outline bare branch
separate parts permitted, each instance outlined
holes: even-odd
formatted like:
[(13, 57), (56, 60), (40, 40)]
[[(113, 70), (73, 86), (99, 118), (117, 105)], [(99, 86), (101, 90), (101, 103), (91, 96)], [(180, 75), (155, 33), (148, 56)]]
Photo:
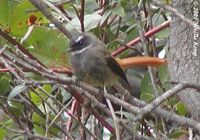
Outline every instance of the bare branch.
[[(140, 12), (143, 1), (144, 0), (140, 0), (138, 8), (136, 15), (137, 24), (140, 36), (141, 42), (143, 47), (144, 55), (148, 56), (149, 54), (148, 46), (147, 45), (147, 41), (145, 37), (144, 31), (142, 25), (141, 16), (141, 12)], [(156, 81), (155, 72), (153, 68), (148, 66), (148, 70), (150, 77), (152, 86), (154, 90), (154, 96), (157, 97), (158, 97), (158, 89)]]
[[(116, 56), (118, 55), (129, 48), (133, 48), (131, 47), (135, 45), (141, 41), (141, 39), (142, 38), (138, 37), (129, 42), (127, 44), (120, 47), (113, 52), (112, 51), (112, 56)], [(167, 21), (158, 26), (152, 29), (145, 33), (144, 34), (145, 37), (147, 38), (166, 28), (170, 26), (170, 21)]]
[(63, 26), (61, 22), (60, 22), (48, 11), (46, 6), (43, 0), (29, 0), (32, 4), (40, 10), (44, 15), (48, 19), (53, 23), (54, 23), (57, 28), (69, 38), (73, 37), (72, 36), (72, 34)]
[(79, 17), (81, 27), (81, 31), (84, 32), (85, 31), (84, 26), (84, 16), (85, 4), (85, 0), (81, 0), (81, 9)]
[(177, 85), (171, 89), (161, 95), (155, 99), (150, 103), (144, 107), (140, 110), (139, 116), (136, 116), (136, 119), (142, 118), (140, 117), (150, 112), (158, 106), (164, 101), (167, 100), (167, 99), (175, 94), (176, 94), (182, 90), (186, 89), (187, 88), (191, 88), (198, 89), (199, 91), (200, 87), (198, 84), (194, 84), (193, 82), (193, 84), (185, 83), (181, 83)]
[(152, 3), (153, 4), (158, 7), (163, 8), (163, 9), (168, 11), (179, 18), (184, 22), (189, 25), (189, 26), (194, 27), (194, 23), (189, 19), (187, 18), (183, 15), (176, 9), (168, 5), (164, 4), (163, 4), (157, 0), (153, 0), (151, 1)]
[(115, 126), (116, 136), (116, 140), (120, 140), (120, 132), (119, 129), (120, 131), (119, 126), (118, 122), (119, 122), (117, 117), (116, 116), (112, 105), (110, 100), (108, 99), (106, 99), (107, 103), (111, 113)]

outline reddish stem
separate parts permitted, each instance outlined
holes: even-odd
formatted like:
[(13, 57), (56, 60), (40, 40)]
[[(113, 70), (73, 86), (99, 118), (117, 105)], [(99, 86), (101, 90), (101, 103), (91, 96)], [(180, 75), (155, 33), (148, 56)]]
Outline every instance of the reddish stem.
[[(116, 50), (112, 53), (112, 56), (116, 56), (118, 55), (127, 49), (130, 48), (135, 45), (141, 41), (140, 37), (138, 37), (134, 39), (126, 44), (127, 45), (122, 46)], [(158, 26), (145, 33), (144, 36), (148, 38), (149, 37), (162, 30), (170, 26), (170, 21), (167, 21)]]
[(95, 111), (92, 109), (92, 111), (91, 109), (92, 113), (96, 119), (100, 122), (101, 122), (101, 124), (105, 127), (114, 135), (117, 135), (115, 134), (115, 130), (106, 120), (105, 122), (105, 118), (101, 116)]
[(64, 67), (60, 68), (49, 68), (55, 72), (60, 73), (71, 74), (69, 75), (73, 74), (71, 68), (67, 67)]
[(14, 68), (10, 69), (6, 68), (1, 68), (0, 70), (0, 74), (2, 71), (3, 73), (6, 72), (10, 72), (12, 70), (16, 70)]
[[(70, 75), (73, 74), (70, 68), (48, 68), (54, 71), (55, 72), (59, 73), (70, 74)], [(6, 68), (0, 68), (0, 73), (3, 72), (10, 72), (10, 70), (15, 70), (15, 68), (10, 69)], [(25, 72), (29, 70), (25, 70), (23, 68), (23, 71), (25, 71)]]
[(45, 67), (43, 63), (42, 63), (28, 51), (19, 43), (5, 32), (4, 31), (0, 29), (0, 36), (2, 36), (3, 37), (15, 46), (17, 46), (17, 48), (32, 59), (35, 60), (40, 64)]
[(69, 131), (72, 125), (73, 120), (71, 116), (72, 115), (74, 115), (76, 108), (77, 101), (75, 98), (72, 103), (70, 112), (71, 114), (68, 121), (67, 122), (67, 131)]

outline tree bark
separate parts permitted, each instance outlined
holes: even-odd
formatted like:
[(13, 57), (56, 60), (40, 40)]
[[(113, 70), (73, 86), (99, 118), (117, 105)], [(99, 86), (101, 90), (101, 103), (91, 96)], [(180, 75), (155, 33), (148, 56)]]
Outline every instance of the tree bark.
[[(169, 68), (171, 76), (173, 81), (182, 82), (196, 83), (200, 83), (200, 50), (199, 52), (200, 46), (199, 48), (200, 41), (199, 36), (196, 38), (194, 38), (195, 28), (191, 27), (192, 26), (187, 25), (177, 17), (173, 17), (173, 19), (171, 23), (171, 30), (169, 48), (169, 52), (168, 56), (169, 60)], [(180, 99), (180, 100), (184, 102), (188, 110), (188, 111), (194, 119), (200, 120), (200, 93), (197, 91), (193, 89), (187, 89), (177, 94)], [(198, 20), (200, 17), (198, 13), (198, 15), (194, 15), (195, 10), (197, 10), (193, 8), (197, 8), (199, 14), (199, 8), (200, 10), (199, 4), (200, 6), (200, 0), (173, 0), (173, 7), (176, 9), (186, 17), (193, 21), (195, 21), (194, 17), (198, 16)], [(197, 4), (198, 2), (198, 6), (197, 6), (193, 4)], [(193, 43), (198, 43), (198, 45), (197, 45)]]

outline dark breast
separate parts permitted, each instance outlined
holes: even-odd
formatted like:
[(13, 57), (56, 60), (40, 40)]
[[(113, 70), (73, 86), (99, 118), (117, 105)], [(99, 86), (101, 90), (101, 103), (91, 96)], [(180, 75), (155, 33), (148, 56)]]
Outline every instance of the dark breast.
[[(104, 85), (112, 84), (114, 80), (115, 76), (107, 66), (101, 55), (102, 51), (102, 49), (99, 50), (101, 51), (91, 48), (80, 54), (72, 55), (71, 56), (71, 64), (73, 68), (73, 70), (77, 78), (93, 85), (100, 86), (106, 84)], [(75, 59), (79, 61), (74, 61)], [(94, 55), (91, 55), (92, 54)]]
[(88, 81), (89, 83), (93, 83), (95, 85), (106, 84), (104, 85), (111, 84), (114, 80), (114, 76), (111, 72), (111, 70), (107, 67), (106, 63), (97, 57), (94, 57), (87, 62), (85, 62), (86, 66), (85, 69), (88, 76)]

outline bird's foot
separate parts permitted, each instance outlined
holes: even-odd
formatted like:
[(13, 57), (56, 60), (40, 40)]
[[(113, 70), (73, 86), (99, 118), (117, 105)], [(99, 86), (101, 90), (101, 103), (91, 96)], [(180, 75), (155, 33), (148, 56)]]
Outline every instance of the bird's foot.
[(100, 87), (99, 90), (99, 94), (103, 95), (104, 93), (104, 88)]
[(75, 77), (72, 77), (73, 84), (76, 86), (80, 87), (80, 82), (81, 80)]

